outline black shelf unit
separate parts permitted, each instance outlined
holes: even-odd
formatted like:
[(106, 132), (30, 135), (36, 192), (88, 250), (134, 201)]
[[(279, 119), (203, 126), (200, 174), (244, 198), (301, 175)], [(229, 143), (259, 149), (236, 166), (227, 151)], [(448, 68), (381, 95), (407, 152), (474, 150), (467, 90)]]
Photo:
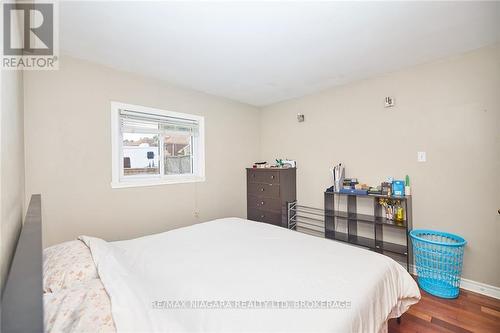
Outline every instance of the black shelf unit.
[[(407, 270), (409, 271), (412, 257), (409, 233), (412, 229), (412, 209), (411, 196), (392, 196), (330, 192), (325, 192), (324, 197), (324, 226), (325, 230), (324, 234), (325, 238), (336, 240), (367, 248), (382, 254), (387, 255), (400, 262), (405, 262)], [(379, 198), (384, 198), (401, 201), (405, 214), (404, 221), (397, 221), (386, 218), (382, 207), (379, 203)], [(384, 240), (384, 227), (395, 229), (405, 235), (405, 244), (400, 244), (389, 242)], [(361, 214), (357, 212), (358, 198), (373, 198), (373, 215)], [(358, 234), (358, 223), (373, 225), (373, 238), (360, 236)], [(347, 211), (340, 211), (335, 209), (335, 203), (338, 197), (346, 197), (347, 201)], [(347, 226), (347, 232), (338, 231), (338, 224), (343, 224)]]

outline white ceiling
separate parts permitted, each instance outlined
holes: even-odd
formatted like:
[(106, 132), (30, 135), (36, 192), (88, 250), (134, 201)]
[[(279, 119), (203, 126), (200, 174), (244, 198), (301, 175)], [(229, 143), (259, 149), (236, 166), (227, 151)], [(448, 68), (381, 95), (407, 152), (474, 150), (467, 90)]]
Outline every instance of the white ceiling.
[(373, 76), (470, 50), (500, 41), (500, 2), (238, 2), (65, 2), (60, 5), (60, 45), (62, 53), (163, 80), (173, 84), (251, 104), (261, 106), (323, 90), (330, 87)]

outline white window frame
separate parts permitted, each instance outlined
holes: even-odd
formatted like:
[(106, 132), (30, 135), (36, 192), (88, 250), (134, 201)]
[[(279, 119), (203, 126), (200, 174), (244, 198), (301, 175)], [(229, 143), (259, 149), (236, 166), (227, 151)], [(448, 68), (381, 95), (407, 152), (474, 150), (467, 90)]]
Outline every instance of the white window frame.
[[(205, 182), (205, 166), (204, 117), (196, 115), (182, 113), (158, 109), (149, 107), (112, 101), (111, 104), (111, 129), (112, 163), (112, 177), (111, 188), (117, 188), (136, 187), (199, 182)], [(123, 143), (120, 116), (120, 110), (126, 110), (139, 112), (162, 116), (167, 116), (187, 119), (197, 121), (199, 125), (198, 135), (192, 138), (193, 174), (168, 175), (164, 175), (164, 161), (162, 161), (163, 153), (159, 154), (160, 170), (160, 175), (149, 175), (123, 176)], [(162, 140), (160, 140), (159, 147), (161, 152), (164, 149)]]

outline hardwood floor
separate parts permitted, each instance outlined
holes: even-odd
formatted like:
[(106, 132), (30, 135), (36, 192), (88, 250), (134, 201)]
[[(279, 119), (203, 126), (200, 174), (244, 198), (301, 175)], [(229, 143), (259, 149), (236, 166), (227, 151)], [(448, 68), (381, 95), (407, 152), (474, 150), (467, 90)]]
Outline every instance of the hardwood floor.
[(439, 298), (431, 295), (421, 290), (422, 298), (418, 304), (412, 306), (401, 318), (401, 322), (399, 325), (395, 319), (389, 320), (389, 333), (412, 332), (491, 332), (500, 333), (500, 300), (474, 293), (469, 291), (461, 290), (459, 297), (457, 299), (449, 300)]

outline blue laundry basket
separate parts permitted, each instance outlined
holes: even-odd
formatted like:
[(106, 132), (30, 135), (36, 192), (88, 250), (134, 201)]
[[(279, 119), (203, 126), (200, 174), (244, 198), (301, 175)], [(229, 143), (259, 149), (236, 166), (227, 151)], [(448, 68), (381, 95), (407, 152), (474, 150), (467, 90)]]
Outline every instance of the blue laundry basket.
[(410, 236), (412, 241), (419, 286), (427, 292), (433, 295), (444, 298), (456, 298), (459, 294), (459, 288), (462, 269), (464, 248), (467, 242), (460, 236), (448, 233), (430, 230), (417, 229), (410, 232)]

